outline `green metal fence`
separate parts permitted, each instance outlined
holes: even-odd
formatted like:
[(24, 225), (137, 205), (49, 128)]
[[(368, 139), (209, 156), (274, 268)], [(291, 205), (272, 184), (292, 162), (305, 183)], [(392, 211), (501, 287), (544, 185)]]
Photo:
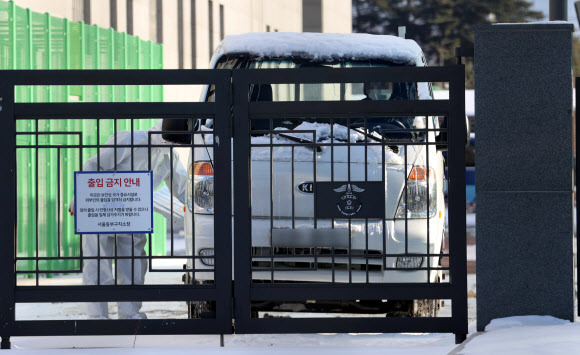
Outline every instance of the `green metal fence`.
[[(119, 32), (34, 12), (17, 6), (12, 2), (0, 1), (0, 69), (161, 69), (163, 65), (162, 45), (156, 44)], [(78, 144), (78, 135), (42, 135), (36, 143), (34, 136), (17, 135), (17, 145), (46, 144), (63, 146), (63, 148), (53, 149), (19, 149), (17, 153), (17, 177), (18, 185), (17, 200), (18, 228), (17, 251), (19, 257), (48, 256), (80, 256), (80, 237), (74, 234), (74, 220), (68, 214), (68, 205), (73, 196), (73, 175), (81, 165), (79, 149), (66, 148), (66, 144)], [(163, 101), (163, 90), (161, 86), (39, 86), (35, 87), (18, 87), (15, 93), (17, 102), (110, 102)], [(114, 131), (113, 120), (100, 121), (100, 138), (96, 133), (96, 120), (30, 120), (18, 122), (17, 128), (18, 132), (51, 131), (82, 132), (83, 144), (104, 144)], [(41, 262), (22, 260), (16, 265), (19, 271), (36, 270), (50, 271), (79, 269), (79, 260), (64, 259)], [(165, 255), (165, 219), (160, 215), (155, 214), (155, 234), (152, 239), (154, 255)], [(134, 129), (146, 129), (154, 125), (156, 120), (135, 120)], [(118, 120), (117, 130), (130, 130), (130, 120)], [(85, 161), (96, 153), (96, 149), (83, 149), (82, 156)], [(58, 188), (59, 178), (63, 189)]]

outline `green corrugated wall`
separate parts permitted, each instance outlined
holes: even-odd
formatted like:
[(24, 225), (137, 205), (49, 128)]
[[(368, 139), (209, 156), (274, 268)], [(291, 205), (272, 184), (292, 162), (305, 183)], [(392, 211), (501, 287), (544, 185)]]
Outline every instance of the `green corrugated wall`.
[[(0, 1), (0, 69), (163, 69), (163, 46), (136, 37), (80, 22), (74, 22), (31, 11), (17, 6), (12, 2)], [(68, 205), (73, 196), (73, 174), (81, 165), (80, 149), (65, 146), (79, 144), (79, 135), (65, 135), (39, 135), (38, 141), (31, 135), (17, 135), (17, 144), (21, 146), (32, 144), (62, 145), (63, 148), (17, 149), (17, 254), (18, 258), (49, 257), (76, 257), (80, 255), (80, 237), (73, 233), (73, 218), (68, 215)], [(34, 87), (17, 87), (16, 102), (112, 102), (163, 101), (163, 88), (159, 86), (38, 86)], [(38, 120), (22, 120), (17, 122), (17, 132), (52, 131), (82, 132), (82, 144), (97, 144), (97, 120)], [(64, 259), (44, 261), (28, 260), (18, 260), (17, 271), (39, 270), (48, 271), (79, 270), (80, 259)], [(153, 255), (165, 255), (165, 219), (155, 213), (155, 233), (153, 237)], [(103, 145), (114, 130), (113, 120), (101, 120), (99, 142)], [(156, 119), (134, 121), (134, 129), (146, 129), (154, 125)], [(96, 153), (96, 148), (84, 148), (82, 152), (82, 163)], [(117, 130), (129, 130), (131, 126), (130, 120), (117, 120)]]

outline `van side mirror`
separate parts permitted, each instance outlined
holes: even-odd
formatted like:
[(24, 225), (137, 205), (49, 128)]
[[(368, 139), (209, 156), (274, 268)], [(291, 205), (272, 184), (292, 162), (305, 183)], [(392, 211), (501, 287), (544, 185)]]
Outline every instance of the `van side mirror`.
[(164, 140), (174, 143), (181, 144), (190, 144), (192, 139), (191, 134), (179, 133), (175, 133), (177, 132), (189, 132), (190, 119), (163, 119), (162, 128), (162, 132), (174, 132), (174, 133), (163, 133), (162, 136)]
[[(465, 147), (469, 146), (470, 142), (470, 138), (471, 132), (469, 119), (467, 115), (465, 117), (465, 124), (466, 128), (465, 135)], [(448, 132), (441, 132), (435, 139), (437, 143), (442, 142), (448, 142)], [(444, 117), (440, 122), (440, 129), (447, 129), (448, 127), (447, 121), (447, 117)], [(446, 151), (449, 147), (446, 145), (437, 145), (437, 151)]]
[[(447, 132), (440, 131), (438, 135), (436, 135), (435, 140), (437, 143), (441, 143), (445, 142), (446, 143), (448, 135)], [(439, 122), (439, 128), (442, 130), (446, 130), (448, 125), (447, 124), (447, 118), (445, 117), (440, 117), (438, 118)], [(449, 150), (447, 144), (443, 145), (436, 145), (436, 150), (439, 151), (445, 151)]]

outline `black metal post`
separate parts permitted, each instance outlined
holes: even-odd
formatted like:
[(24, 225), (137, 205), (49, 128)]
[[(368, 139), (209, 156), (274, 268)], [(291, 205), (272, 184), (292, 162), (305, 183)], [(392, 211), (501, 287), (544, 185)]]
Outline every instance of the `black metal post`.
[(248, 96), (249, 80), (244, 71), (233, 71), (233, 83), (237, 85), (233, 91), (233, 113), (236, 118), (233, 129), (233, 133), (235, 144), (233, 173), (236, 178), (234, 182), (234, 208), (236, 219), (234, 227), (234, 235), (239, 236), (234, 241), (234, 248), (237, 252), (234, 261), (234, 277), (235, 281), (234, 288), (235, 295), (234, 304), (234, 313), (236, 330), (245, 326), (251, 316), (251, 308), (250, 287), (252, 279), (251, 270), (251, 188), (249, 177), (250, 171), (250, 146), (251, 142), (250, 135), (250, 121), (248, 115)]
[(448, 138), (449, 142), (448, 149), (449, 164), (448, 168), (449, 180), (448, 206), (449, 214), (449, 245), (451, 257), (450, 262), (451, 281), (456, 285), (454, 297), (452, 303), (452, 315), (457, 318), (459, 330), (455, 332), (455, 340), (458, 345), (466, 339), (467, 332), (467, 313), (468, 309), (466, 293), (467, 285), (466, 245), (465, 232), (466, 228), (465, 213), (465, 161), (464, 146), (466, 130), (464, 94), (465, 90), (464, 65), (457, 65), (452, 68), (456, 71), (450, 81), (450, 99), (451, 103), (448, 128)]
[(0, 132), (0, 148), (4, 154), (4, 163), (0, 169), (0, 189), (6, 206), (0, 218), (0, 229), (2, 233), (0, 240), (0, 284), (2, 288), (0, 295), (0, 334), (2, 338), (1, 349), (10, 349), (10, 338), (15, 316), (15, 262), (16, 212), (16, 154), (15, 150), (16, 142), (15, 134), (16, 128), (14, 116), (14, 88), (11, 77), (5, 74), (2, 85), (0, 85), (0, 117), (2, 124)]
[(565, 0), (550, 0), (549, 15), (549, 20), (552, 21), (559, 20), (563, 21), (567, 21), (567, 1)]
[(455, 342), (456, 344), (460, 344), (466, 340), (467, 335), (465, 334), (455, 334)]
[[(576, 108), (576, 115), (574, 118), (575, 127), (574, 128), (575, 143), (574, 148), (574, 183), (576, 186), (576, 248), (576, 270), (578, 270), (579, 265), (578, 261), (580, 257), (580, 243), (578, 243), (578, 223), (580, 220), (580, 210), (578, 201), (578, 156), (577, 154), (579, 141), (578, 140), (578, 108)], [(580, 274), (576, 274), (576, 298), (578, 301), (578, 290), (580, 290)], [(576, 89), (576, 102), (580, 102), (578, 100), (580, 97), (580, 91)], [(580, 77), (576, 77), (576, 87), (579, 88), (580, 82)], [(575, 4), (577, 10), (579, 6), (580, 1)], [(578, 316), (580, 316), (580, 307), (578, 307)]]
[(232, 214), (231, 189), (231, 132), (230, 88), (231, 80), (230, 72), (225, 72), (215, 84), (217, 101), (217, 108), (214, 123), (214, 159), (215, 183), (218, 187), (215, 191), (215, 220), (214, 224), (215, 246), (216, 255), (223, 257), (215, 266), (215, 283), (219, 290), (217, 302), (219, 306), (216, 311), (216, 317), (221, 320), (221, 334), (233, 332), (232, 320), (232, 261), (231, 218)]

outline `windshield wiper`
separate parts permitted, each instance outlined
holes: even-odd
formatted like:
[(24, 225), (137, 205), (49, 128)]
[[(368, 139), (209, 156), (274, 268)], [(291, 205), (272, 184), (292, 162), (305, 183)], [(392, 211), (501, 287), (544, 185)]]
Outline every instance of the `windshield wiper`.
[[(294, 142), (304, 144), (309, 144), (311, 145), (305, 147), (309, 148), (314, 149), (314, 144), (315, 144), (312, 140), (300, 138), (285, 134), (281, 133), (273, 133), (279, 136)], [(317, 152), (322, 152), (322, 147), (317, 145), (315, 147)]]
[(377, 142), (382, 142), (382, 139), (379, 138), (374, 136), (373, 135), (363, 131), (358, 128), (352, 128), (351, 126), (351, 129), (358, 133), (365, 135), (366, 137), (371, 139)]
[[(364, 135), (369, 138), (377, 142), (383, 143), (383, 137), (379, 138), (369, 133), (365, 133), (364, 131), (360, 130), (357, 128), (350, 128), (357, 132)], [(399, 147), (395, 145), (388, 145), (387, 147), (396, 154), (399, 152)]]

